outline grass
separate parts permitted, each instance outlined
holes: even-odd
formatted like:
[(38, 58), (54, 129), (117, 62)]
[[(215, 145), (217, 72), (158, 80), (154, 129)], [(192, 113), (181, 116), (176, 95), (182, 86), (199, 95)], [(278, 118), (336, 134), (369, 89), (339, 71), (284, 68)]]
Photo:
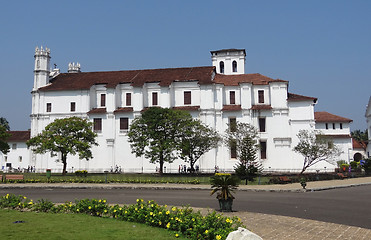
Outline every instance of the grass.
[[(25, 212), (21, 212), (14, 210), (8, 210), (0, 209), (0, 231), (2, 239), (86, 239), (131, 239), (140, 240), (175, 239), (175, 233), (161, 228), (154, 228), (141, 224), (129, 222), (118, 221), (114, 219), (93, 217), (82, 214), (55, 214), (47, 213)], [(24, 223), (13, 223), (17, 221), (24, 221)], [(180, 237), (176, 239), (188, 239)]]
[[(201, 184), (208, 185), (210, 184), (210, 177), (214, 174), (197, 175), (163, 174), (165, 175), (151, 174), (108, 174), (107, 177), (108, 182), (118, 182), (123, 181), (128, 182), (135, 181), (135, 183), (152, 183), (156, 182), (167, 183), (176, 183), (178, 182), (185, 183), (196, 180)], [(61, 173), (52, 173), (51, 180), (56, 181), (67, 180), (71, 180), (71, 179), (75, 182), (82, 180), (86, 180), (92, 182), (105, 182), (105, 174), (99, 174), (91, 173), (87, 175), (87, 177), (78, 176), (70, 173), (65, 176), (62, 176)], [(24, 173), (25, 180), (35, 180), (45, 182), (47, 182), (46, 173)], [(254, 182), (248, 182), (248, 185), (263, 185), (268, 184), (271, 177), (265, 176), (260, 176), (260, 183), (257, 177)], [(243, 179), (239, 185), (245, 185), (245, 181)]]

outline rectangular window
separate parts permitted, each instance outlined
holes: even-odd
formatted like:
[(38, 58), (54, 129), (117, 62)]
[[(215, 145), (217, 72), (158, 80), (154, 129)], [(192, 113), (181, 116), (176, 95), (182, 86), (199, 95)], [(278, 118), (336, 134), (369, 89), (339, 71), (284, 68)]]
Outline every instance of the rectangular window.
[(266, 130), (266, 118), (259, 118), (259, 132), (265, 132)]
[(75, 102), (71, 102), (70, 105), (70, 110), (71, 112), (75, 112), (76, 108), (76, 103)]
[(128, 118), (120, 118), (120, 130), (128, 130), (129, 128), (129, 122)]
[(235, 91), (230, 91), (230, 104), (235, 104)]
[(131, 106), (131, 93), (126, 93), (126, 106)]
[(7, 156), (4, 156), (4, 161), (7, 162), (8, 158)]
[(22, 162), (22, 156), (19, 156), (19, 162)]
[(267, 153), (267, 143), (265, 141), (261, 141), (260, 143), (260, 147), (261, 159), (266, 159)]
[(17, 144), (13, 143), (15, 144), (12, 144), (12, 149), (15, 150), (17, 149)]
[(328, 129), (328, 123), (325, 124), (326, 129)]
[(230, 150), (231, 158), (237, 158), (237, 153), (236, 142), (233, 141), (230, 147)]
[(336, 129), (335, 124), (336, 123), (332, 123), (333, 130), (334, 129)]
[(229, 127), (231, 132), (235, 132), (236, 131), (236, 127), (238, 126), (236, 126), (237, 122), (236, 124), (236, 118), (229, 118)]
[(340, 129), (343, 129), (343, 125), (344, 124), (340, 123)]
[(100, 118), (95, 118), (93, 119), (94, 123), (94, 132), (101, 132), (102, 130), (102, 119)]
[(184, 105), (190, 105), (191, 103), (191, 91), (185, 91), (184, 94)]
[(51, 112), (52, 106), (52, 104), (51, 103), (47, 103), (46, 109), (47, 107), (46, 111), (48, 112)]
[(258, 103), (264, 103), (264, 90), (258, 90)]
[(152, 104), (153, 106), (157, 106), (158, 104), (158, 93), (156, 92), (152, 92)]
[(106, 105), (106, 94), (101, 94), (101, 107), (105, 107)]

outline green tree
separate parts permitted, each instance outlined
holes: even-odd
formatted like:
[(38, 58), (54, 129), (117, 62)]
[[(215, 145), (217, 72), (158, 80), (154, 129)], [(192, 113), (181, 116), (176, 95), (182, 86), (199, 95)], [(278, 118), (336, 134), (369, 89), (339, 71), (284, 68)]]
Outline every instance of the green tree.
[(181, 140), (183, 128), (193, 119), (188, 112), (178, 110), (174, 110), (166, 108), (152, 107), (142, 113), (142, 115), (134, 119), (130, 127), (128, 134), (129, 141), (132, 151), (137, 157), (144, 156), (149, 159), (151, 163), (160, 163), (159, 173), (163, 174), (163, 166), (164, 162), (173, 162), (176, 158), (178, 154), (179, 144)]
[(234, 167), (236, 175), (245, 180), (247, 185), (247, 181), (253, 181), (256, 176), (262, 171), (262, 166), (260, 162), (257, 158), (257, 151), (259, 150), (258, 137), (258, 133), (256, 128), (248, 123), (244, 123), (236, 122), (235, 125), (229, 127), (226, 131), (226, 136), (224, 140), (227, 145), (232, 149), (235, 149), (237, 157), (239, 161), (238, 165)]
[(0, 152), (4, 153), (2, 154), (6, 154), (8, 153), (10, 148), (7, 142), (7, 140), (10, 136), (10, 135), (7, 131), (6, 127), (0, 124)]
[(219, 140), (220, 142), (220, 137), (218, 133), (214, 130), (203, 124), (202, 124), (200, 120), (192, 119), (182, 130), (181, 142), (179, 146), (180, 153), (180, 157), (186, 162), (190, 162), (191, 172), (194, 172), (194, 165), (201, 156), (213, 148), (217, 147)]
[(10, 130), (9, 122), (5, 119), (7, 118), (1, 117), (0, 118), (0, 125), (4, 126), (7, 132), (8, 131)]
[(67, 159), (67, 155), (70, 154), (74, 155), (79, 153), (79, 158), (88, 160), (93, 157), (90, 149), (92, 145), (98, 145), (95, 139), (97, 135), (92, 130), (92, 123), (85, 119), (74, 117), (69, 117), (71, 118), (58, 119), (46, 126), (45, 130), (41, 133), (27, 141), (27, 145), (36, 153), (44, 153), (49, 151), (53, 153), (60, 152), (61, 154), (61, 161), (63, 164), (63, 170), (62, 174), (66, 175)]
[(325, 161), (331, 164), (336, 164), (334, 161), (334, 157), (339, 156), (341, 152), (339, 148), (334, 145), (333, 141), (324, 135), (319, 131), (300, 130), (297, 136), (299, 139), (299, 143), (295, 146), (293, 150), (303, 155), (304, 157), (303, 167), (300, 174), (303, 174), (306, 169), (318, 163), (318, 162)]
[(368, 141), (368, 131), (366, 128), (366, 130), (362, 132), (363, 131), (358, 130), (352, 131), (351, 134), (352, 138), (358, 141)]

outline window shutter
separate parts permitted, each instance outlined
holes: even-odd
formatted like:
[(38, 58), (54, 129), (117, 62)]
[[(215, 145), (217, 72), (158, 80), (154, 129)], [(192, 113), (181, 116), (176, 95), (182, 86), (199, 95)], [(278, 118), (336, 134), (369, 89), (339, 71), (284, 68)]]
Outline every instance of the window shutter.
[(184, 94), (184, 105), (190, 105), (191, 103), (191, 91), (185, 91)]
[(126, 106), (131, 106), (131, 93), (126, 93)]

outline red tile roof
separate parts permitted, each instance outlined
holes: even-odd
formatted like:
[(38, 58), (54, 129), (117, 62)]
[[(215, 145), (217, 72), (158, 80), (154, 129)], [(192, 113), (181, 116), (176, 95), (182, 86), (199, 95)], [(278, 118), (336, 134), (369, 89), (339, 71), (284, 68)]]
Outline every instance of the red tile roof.
[(351, 135), (349, 134), (324, 134), (325, 137), (336, 138), (351, 138)]
[(107, 112), (106, 109), (107, 108), (94, 108), (87, 113), (88, 114), (103, 114)]
[(240, 111), (242, 109), (241, 106), (242, 105), (224, 105), (222, 109), (222, 111)]
[(176, 107), (174, 107), (172, 108), (178, 110), (193, 111), (198, 111), (200, 108), (200, 106), (180, 106)]
[(120, 107), (122, 108), (117, 108), (114, 112), (114, 113), (127, 112), (133, 112), (133, 107)]
[(252, 74), (248, 74), (230, 75), (216, 74), (214, 82), (216, 83), (223, 84), (226, 86), (237, 86), (241, 83), (250, 83), (256, 85), (267, 85), (271, 82), (283, 82), (287, 83), (288, 82), (283, 80), (277, 79), (273, 79), (263, 75), (256, 73)]
[(8, 138), (7, 142), (25, 142), (29, 140), (30, 138), (30, 131), (8, 131), (9, 135), (10, 134), (12, 135)]
[(313, 101), (315, 103), (317, 102), (317, 98), (305, 96), (296, 94), (288, 93), (288, 101)]
[(212, 77), (216, 67), (208, 66), (210, 67), (198, 67), (180, 68), (158, 69), (137, 70), (121, 71), (93, 72), (71, 73), (62, 73), (51, 80), (51, 84), (48, 85), (39, 89), (41, 91), (50, 91), (73, 90), (89, 90), (93, 85), (102, 84), (106, 85), (107, 88), (113, 88), (122, 83), (129, 83), (133, 86), (143, 86), (144, 83), (159, 82), (160, 86), (169, 86), (172, 82), (181, 81), (198, 81), (199, 84), (212, 84)]
[(353, 120), (339, 116), (332, 114), (331, 114), (327, 112), (316, 112), (314, 113), (315, 121), (318, 122), (352, 122)]
[(366, 150), (367, 146), (367, 141), (360, 141), (362, 142), (355, 140), (353, 137), (352, 139), (353, 149), (357, 148), (360, 149)]
[(270, 110), (272, 109), (271, 105), (252, 105), (252, 108), (250, 109), (255, 110)]

